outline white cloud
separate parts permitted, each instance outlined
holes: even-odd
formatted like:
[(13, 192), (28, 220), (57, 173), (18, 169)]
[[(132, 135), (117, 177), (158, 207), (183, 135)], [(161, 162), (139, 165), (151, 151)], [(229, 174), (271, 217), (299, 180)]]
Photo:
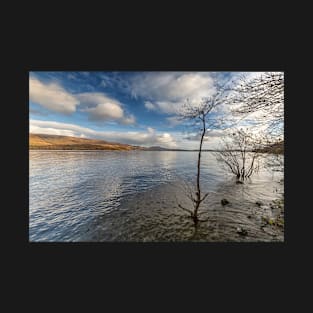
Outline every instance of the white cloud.
[(86, 93), (81, 93), (76, 95), (82, 105), (87, 106), (94, 105), (98, 105), (99, 103), (112, 102), (120, 104), (117, 100), (114, 100), (108, 97), (102, 93), (98, 92), (84, 92)]
[(56, 83), (50, 83), (46, 84), (33, 77), (29, 77), (29, 99), (33, 102), (38, 104), (50, 110), (62, 113), (68, 114), (72, 113), (76, 111), (76, 107), (79, 102), (72, 94), (64, 90), (63, 87)]
[(51, 134), (57, 135), (72, 136), (79, 136), (83, 134), (86, 135), (92, 131), (91, 129), (79, 126), (74, 124), (62, 123), (53, 121), (49, 121), (35, 120), (30, 119), (29, 126), (30, 133)]
[(181, 108), (183, 101), (179, 102), (180, 101), (175, 102), (171, 101), (157, 101), (153, 104), (154, 106), (156, 111), (160, 111), (169, 114), (177, 114)]
[(118, 101), (108, 97), (101, 93), (82, 93), (77, 95), (77, 97), (80, 101), (80, 104), (88, 107), (80, 110), (88, 113), (91, 120), (116, 120), (124, 118), (124, 112), (121, 103)]
[(99, 103), (96, 107), (84, 109), (81, 111), (88, 112), (91, 120), (104, 120), (117, 119), (121, 119), (123, 116), (123, 109), (115, 103), (109, 102), (105, 102), (107, 103)]
[(170, 116), (172, 117), (167, 117), (166, 119), (170, 127), (174, 127), (183, 123), (183, 121), (176, 116)]
[(173, 113), (177, 113), (181, 106), (186, 100), (188, 98), (193, 101), (199, 101), (204, 97), (212, 95), (215, 91), (213, 78), (210, 75), (210, 73), (184, 72), (149, 72), (134, 76), (135, 77), (131, 78), (129, 86), (131, 94), (136, 98), (140, 97), (145, 100), (145, 107), (149, 110), (157, 110), (161, 112), (170, 114)]
[(77, 94), (73, 94), (65, 90), (62, 86), (57, 83), (44, 83), (33, 77), (29, 77), (29, 100), (53, 111), (66, 114), (74, 113), (78, 105), (82, 107), (81, 112), (87, 112), (90, 120), (99, 121), (115, 121), (122, 124), (129, 125), (136, 123), (134, 115), (127, 115), (124, 110), (123, 105), (118, 101), (102, 93), (88, 92)]
[[(200, 141), (195, 138), (195, 140), (190, 140), (193, 138), (186, 139), (186, 135), (180, 132), (157, 132), (154, 128), (149, 127), (144, 131), (121, 132), (115, 131), (96, 131), (92, 129), (73, 124), (61, 123), (52, 121), (30, 120), (30, 132), (40, 134), (49, 134), (69, 136), (100, 139), (112, 142), (116, 142), (135, 145), (148, 146), (161, 146), (170, 148), (191, 149), (198, 149)], [(203, 149), (212, 149), (219, 148), (220, 145), (219, 136), (207, 137), (203, 145)], [(190, 134), (191, 136), (196, 134)]]
[(132, 94), (137, 97), (138, 96), (148, 99), (155, 99), (160, 101), (164, 100), (169, 101), (176, 101), (193, 96), (205, 96), (212, 87), (213, 89), (213, 80), (208, 73), (199, 73), (193, 72), (189, 73), (173, 72), (150, 72), (138, 75), (132, 78), (130, 85)]
[(30, 120), (30, 132), (32, 133), (49, 134), (80, 137), (87, 138), (93, 138), (102, 139), (107, 141), (116, 142), (135, 145), (150, 146), (159, 145), (170, 148), (174, 148), (177, 147), (177, 143), (172, 135), (168, 133), (160, 133), (156, 131), (152, 128), (148, 127), (146, 131), (123, 132), (113, 131), (96, 131), (92, 129), (73, 124), (61, 123), (52, 121)]
[(153, 128), (149, 127), (147, 127), (148, 132), (151, 134), (153, 134), (155, 131)]
[[(209, 141), (213, 138), (216, 138), (221, 137), (225, 134), (223, 130), (217, 129), (208, 129), (207, 132), (204, 137), (204, 141)], [(200, 142), (201, 136), (201, 134), (199, 133), (191, 133), (185, 137), (183, 138), (188, 140)]]
[(145, 101), (144, 103), (146, 108), (149, 110), (156, 110), (156, 108), (154, 104), (149, 101)]
[(177, 145), (174, 140), (172, 136), (170, 135), (172, 134), (166, 133), (161, 134), (163, 135), (158, 136), (158, 138), (157, 142), (161, 144), (163, 146), (177, 147)]
[(220, 129), (208, 129), (206, 134), (205, 136), (210, 138), (211, 137), (220, 137), (224, 135), (224, 131)]
[(129, 125), (135, 123), (135, 117), (132, 115), (126, 115), (124, 111), (123, 106), (119, 101), (108, 96), (102, 93), (94, 93), (88, 92), (90, 93), (81, 93), (77, 95), (81, 105), (86, 108), (80, 110), (89, 114), (89, 120), (100, 121), (114, 120), (122, 124)]
[(126, 116), (121, 119), (120, 123), (124, 125), (134, 125), (136, 122), (135, 116), (133, 114), (129, 114), (131, 115)]
[[(196, 133), (173, 132), (172, 132), (171, 134), (175, 139), (178, 147), (182, 149), (196, 150), (199, 148), (200, 140), (200, 136)], [(207, 136), (204, 138), (203, 145), (202, 149), (215, 149), (219, 148), (220, 144), (220, 138), (217, 134), (213, 134), (213, 136)]]

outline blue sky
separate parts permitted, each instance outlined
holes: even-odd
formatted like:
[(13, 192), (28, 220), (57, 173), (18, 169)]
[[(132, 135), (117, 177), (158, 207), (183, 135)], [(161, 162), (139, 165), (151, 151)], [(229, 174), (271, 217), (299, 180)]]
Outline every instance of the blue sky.
[[(215, 82), (230, 78), (239, 73), (222, 72), (218, 73), (210, 72), (29, 72), (29, 106), (30, 132), (103, 139), (104, 140), (146, 146), (159, 146), (192, 149), (198, 148), (198, 140), (193, 140), (194, 130), (189, 128), (177, 120), (177, 113), (187, 98), (196, 102), (215, 93)], [(218, 136), (217, 132), (212, 132), (206, 140), (204, 148), (212, 148), (216, 147)]]

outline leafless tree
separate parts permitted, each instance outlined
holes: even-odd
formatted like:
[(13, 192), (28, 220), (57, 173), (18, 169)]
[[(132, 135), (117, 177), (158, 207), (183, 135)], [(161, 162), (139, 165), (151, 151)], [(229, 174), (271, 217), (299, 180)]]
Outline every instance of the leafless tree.
[(222, 146), (220, 151), (214, 153), (218, 161), (225, 165), (228, 170), (236, 176), (239, 182), (244, 182), (245, 179), (250, 177), (253, 173), (259, 169), (259, 164), (258, 160), (260, 156), (263, 147), (261, 139), (256, 139), (255, 135), (250, 132), (239, 129), (234, 131), (226, 137), (222, 138)]
[(267, 125), (267, 131), (273, 135), (280, 136), (283, 134), (284, 120), (284, 72), (267, 72), (254, 78), (250, 78), (243, 74), (235, 83), (232, 88), (231, 96), (227, 99), (227, 103), (232, 105), (233, 108), (232, 113), (236, 116), (245, 116), (247, 117), (253, 113), (259, 113), (257, 117), (253, 117), (254, 124), (255, 123)]
[(196, 225), (199, 220), (199, 208), (201, 204), (207, 197), (210, 193), (202, 193), (200, 182), (201, 170), (201, 158), (204, 138), (210, 130), (217, 129), (221, 129), (226, 126), (226, 123), (221, 119), (212, 116), (212, 114), (217, 107), (222, 104), (226, 91), (225, 85), (216, 86), (217, 91), (213, 96), (205, 98), (196, 104), (193, 103), (189, 100), (187, 100), (179, 113), (179, 117), (183, 120), (187, 121), (193, 128), (196, 127), (199, 131), (199, 147), (197, 163), (197, 167), (196, 184), (195, 189), (190, 187), (190, 185), (186, 185), (186, 192), (187, 196), (191, 201), (193, 205), (193, 209), (189, 209), (184, 207), (180, 204), (177, 205), (182, 209), (188, 212)]

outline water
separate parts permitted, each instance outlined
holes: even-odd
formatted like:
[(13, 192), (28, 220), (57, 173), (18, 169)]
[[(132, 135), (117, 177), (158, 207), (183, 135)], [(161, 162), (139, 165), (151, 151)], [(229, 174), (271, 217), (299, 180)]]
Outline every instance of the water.
[[(207, 221), (195, 228), (185, 212), (178, 208), (177, 203), (189, 208), (191, 204), (186, 196), (186, 186), (189, 182), (192, 188), (195, 180), (197, 156), (197, 152), (152, 151), (46, 151), (30, 151), (29, 158), (30, 165), (29, 182), (29, 241), (184, 241), (188, 240), (205, 241), (262, 241), (283, 240), (283, 233), (261, 228), (262, 216), (274, 214), (269, 205), (271, 201), (280, 197), (283, 192), (282, 178), (284, 174), (263, 169), (244, 185), (235, 184), (234, 178), (218, 164), (211, 152), (204, 152), (202, 157), (201, 178), (202, 191), (211, 192), (200, 208)], [(236, 227), (244, 225), (248, 230), (248, 236), (243, 237), (237, 234)], [(228, 206), (222, 206), (220, 202), (225, 197), (231, 202)], [(256, 206), (255, 202), (260, 200), (265, 204), (260, 207)]]

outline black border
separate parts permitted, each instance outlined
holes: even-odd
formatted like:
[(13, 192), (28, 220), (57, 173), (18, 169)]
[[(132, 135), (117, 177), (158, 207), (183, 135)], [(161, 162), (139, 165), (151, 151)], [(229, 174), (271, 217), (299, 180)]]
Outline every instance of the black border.
[[(32, 309), (67, 308), (71, 311), (76, 307), (90, 311), (122, 308), (149, 311), (154, 308), (159, 311), (198, 310), (225, 312), (240, 311), (280, 311), (286, 308), (307, 309), (310, 289), (306, 283), (311, 272), (311, 195), (310, 154), (305, 151), (311, 147), (310, 99), (304, 98), (305, 90), (310, 91), (309, 62), (305, 63), (310, 35), (306, 5), (272, 2), (257, 3), (220, 2), (175, 4), (146, 3), (136, 7), (134, 2), (105, 2), (98, 6), (77, 2), (67, 9), (65, 2), (60, 7), (55, 3), (16, 5), (13, 10), (5, 3), (3, 12), (7, 18), (3, 24), (2, 59), (5, 69), (3, 90), (7, 97), (2, 104), (7, 114), (2, 116), (4, 153), (2, 167), (6, 174), (4, 182), (2, 212), (8, 219), (3, 218), (5, 248), (2, 254), (5, 289), (4, 300), (9, 300), (10, 307), (30, 304)], [(152, 70), (261, 71), (273, 70), (285, 72), (285, 243), (191, 244), (109, 244), (104, 245), (64, 244), (28, 244), (28, 217), (24, 210), (28, 207), (28, 74), (30, 70)]]
[[(183, 281), (181, 277), (206, 278), (209, 285), (214, 276), (215, 281), (226, 278), (234, 281), (236, 286), (243, 276), (250, 281), (266, 282), (271, 291), (271, 281), (264, 279), (272, 275), (281, 279), (290, 264), (289, 260), (300, 250), (302, 239), (295, 229), (297, 203), (292, 194), (298, 184), (289, 177), (295, 175), (291, 165), (295, 159), (291, 149), (294, 125), (291, 120), (296, 116), (292, 106), (291, 86), (295, 83), (289, 61), (290, 55), (286, 54), (286, 47), (281, 37), (274, 36), (270, 42), (267, 37), (239, 41), (232, 36), (228, 36), (221, 41), (209, 40), (209, 33), (196, 36), (194, 31), (183, 36), (167, 36), (167, 40), (162, 40), (154, 33), (150, 34), (150, 40), (124, 36), (112, 35), (110, 43), (95, 44), (100, 38), (89, 37), (82, 43), (77, 36), (63, 38), (62, 44), (55, 44), (51, 37), (43, 38), (34, 37), (27, 45), (22, 40), (19, 55), (14, 57), (14, 66), (10, 70), (10, 94), (14, 100), (10, 99), (16, 128), (10, 135), (10, 141), (15, 143), (7, 146), (16, 152), (9, 157), (13, 163), (15, 176), (11, 177), (10, 185), (14, 191), (10, 207), (13, 213), (11, 229), (8, 233), (14, 240), (12, 247), (18, 254), (15, 265), (25, 261), (30, 268), (23, 267), (26, 272), (30, 271), (44, 273), (50, 277), (58, 270), (67, 277), (74, 278), (76, 272), (85, 273), (83, 269), (88, 268), (88, 275), (96, 277), (100, 273), (109, 275), (117, 272), (134, 281), (138, 279), (136, 273), (143, 272), (143, 276), (159, 281), (156, 273), (164, 272), (177, 282)], [(285, 115), (285, 158), (285, 189), (286, 215), (285, 242), (279, 243), (138, 243), (28, 243), (28, 76), (28, 71), (59, 71), (90, 70), (162, 70), (238, 71), (284, 71), (286, 80)], [(245, 292), (251, 287), (246, 285)]]

